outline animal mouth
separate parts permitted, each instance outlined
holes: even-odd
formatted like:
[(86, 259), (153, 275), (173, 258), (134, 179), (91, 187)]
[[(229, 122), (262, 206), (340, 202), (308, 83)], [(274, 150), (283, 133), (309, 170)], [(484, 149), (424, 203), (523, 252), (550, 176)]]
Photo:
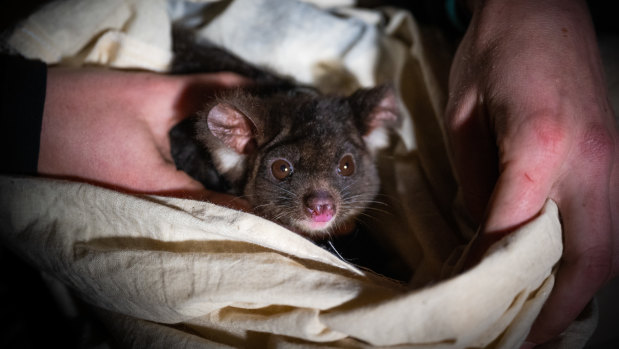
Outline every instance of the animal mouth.
[(307, 210), (310, 220), (315, 223), (326, 223), (332, 220), (335, 214), (335, 210), (332, 204), (327, 204), (325, 205), (321, 205), (317, 207), (311, 208), (307, 208)]
[(333, 222), (337, 214), (337, 206), (331, 194), (324, 190), (318, 190), (311, 192), (304, 197), (303, 202), (305, 217), (297, 222), (300, 227), (301, 228), (310, 232), (318, 232), (327, 229)]
[(324, 190), (318, 190), (309, 193), (304, 198), (303, 203), (307, 214), (310, 219), (315, 222), (328, 222), (336, 215), (336, 206), (335, 201), (330, 193)]
[(332, 226), (334, 219), (332, 218), (321, 217), (317, 219), (310, 217), (306, 217), (306, 218), (298, 220), (297, 219), (294, 225), (298, 228), (294, 231), (300, 232), (303, 235), (312, 235), (326, 233), (328, 228)]

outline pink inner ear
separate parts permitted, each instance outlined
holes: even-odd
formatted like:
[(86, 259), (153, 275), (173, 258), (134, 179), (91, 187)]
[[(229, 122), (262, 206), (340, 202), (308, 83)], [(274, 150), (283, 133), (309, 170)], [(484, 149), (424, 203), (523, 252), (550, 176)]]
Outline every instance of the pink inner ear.
[(254, 135), (254, 129), (253, 124), (250, 119), (234, 107), (226, 104), (221, 103), (214, 106), (208, 113), (207, 123), (210, 131), (227, 146), (240, 154), (245, 154), (252, 151), (255, 144)]
[(370, 119), (368, 125), (368, 133), (369, 133), (376, 128), (392, 123), (396, 123), (398, 119), (398, 109), (397, 100), (392, 90), (388, 93), (386, 93), (380, 102), (372, 111), (370, 115)]

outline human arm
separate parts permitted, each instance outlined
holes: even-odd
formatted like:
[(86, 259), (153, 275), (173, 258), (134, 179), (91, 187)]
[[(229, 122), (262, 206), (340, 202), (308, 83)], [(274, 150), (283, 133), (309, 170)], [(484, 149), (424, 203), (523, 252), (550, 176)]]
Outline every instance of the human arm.
[(136, 193), (148, 193), (186, 197), (210, 201), (238, 208), (245, 208), (244, 202), (230, 196), (205, 190), (201, 185), (183, 172), (177, 170), (171, 157), (168, 132), (176, 123), (201, 107), (205, 98), (219, 89), (236, 86), (245, 82), (241, 77), (227, 73), (180, 76), (169, 76), (145, 72), (127, 72), (104, 69), (49, 68), (38, 161), (38, 173), (42, 175), (86, 181), (119, 190)]
[(480, 255), (489, 244), (537, 215), (547, 198), (555, 199), (561, 212), (565, 238), (563, 256), (553, 291), (532, 329), (528, 341), (542, 343), (557, 335), (572, 322), (604, 282), (616, 275), (619, 268), (619, 181), (618, 134), (608, 99), (593, 26), (585, 2), (580, 0), (518, 1), (493, 0), (473, 1), (468, 2), (473, 10), (472, 20), (456, 54), (450, 75), (449, 100), (446, 112), (446, 124), (455, 171), (461, 186), (462, 196), (471, 216), (482, 224), (480, 236), (471, 254)]

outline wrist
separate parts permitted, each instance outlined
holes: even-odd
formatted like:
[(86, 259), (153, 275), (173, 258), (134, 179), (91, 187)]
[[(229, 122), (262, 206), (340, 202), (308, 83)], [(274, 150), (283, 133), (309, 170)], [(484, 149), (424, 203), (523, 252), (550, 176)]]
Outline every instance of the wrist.
[(569, 15), (574, 16), (589, 16), (586, 0), (520, 0), (516, 1), (510, 0), (461, 0), (462, 4), (473, 14), (483, 15), (488, 17), (492, 17), (494, 21), (505, 24), (504, 18), (514, 18), (522, 20), (532, 16), (549, 16), (552, 18)]
[[(537, 42), (545, 45), (562, 44), (566, 41), (595, 41), (595, 35), (586, 2), (582, 0), (521, 0), (517, 1), (503, 0), (468, 0), (472, 7), (472, 17), (469, 29), (475, 41), (483, 46), (502, 45), (510, 46), (513, 39), (520, 40), (520, 44), (533, 45)], [(485, 47), (478, 47), (479, 50)]]

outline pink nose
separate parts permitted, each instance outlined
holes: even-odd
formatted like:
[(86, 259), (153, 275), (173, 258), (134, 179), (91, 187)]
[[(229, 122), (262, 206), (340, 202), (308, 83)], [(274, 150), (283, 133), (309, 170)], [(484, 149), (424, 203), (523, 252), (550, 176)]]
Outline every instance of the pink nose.
[(315, 191), (305, 197), (304, 203), (307, 211), (312, 220), (316, 222), (327, 222), (331, 220), (335, 214), (336, 210), (336, 206), (334, 203), (333, 199), (329, 193), (325, 191)]

